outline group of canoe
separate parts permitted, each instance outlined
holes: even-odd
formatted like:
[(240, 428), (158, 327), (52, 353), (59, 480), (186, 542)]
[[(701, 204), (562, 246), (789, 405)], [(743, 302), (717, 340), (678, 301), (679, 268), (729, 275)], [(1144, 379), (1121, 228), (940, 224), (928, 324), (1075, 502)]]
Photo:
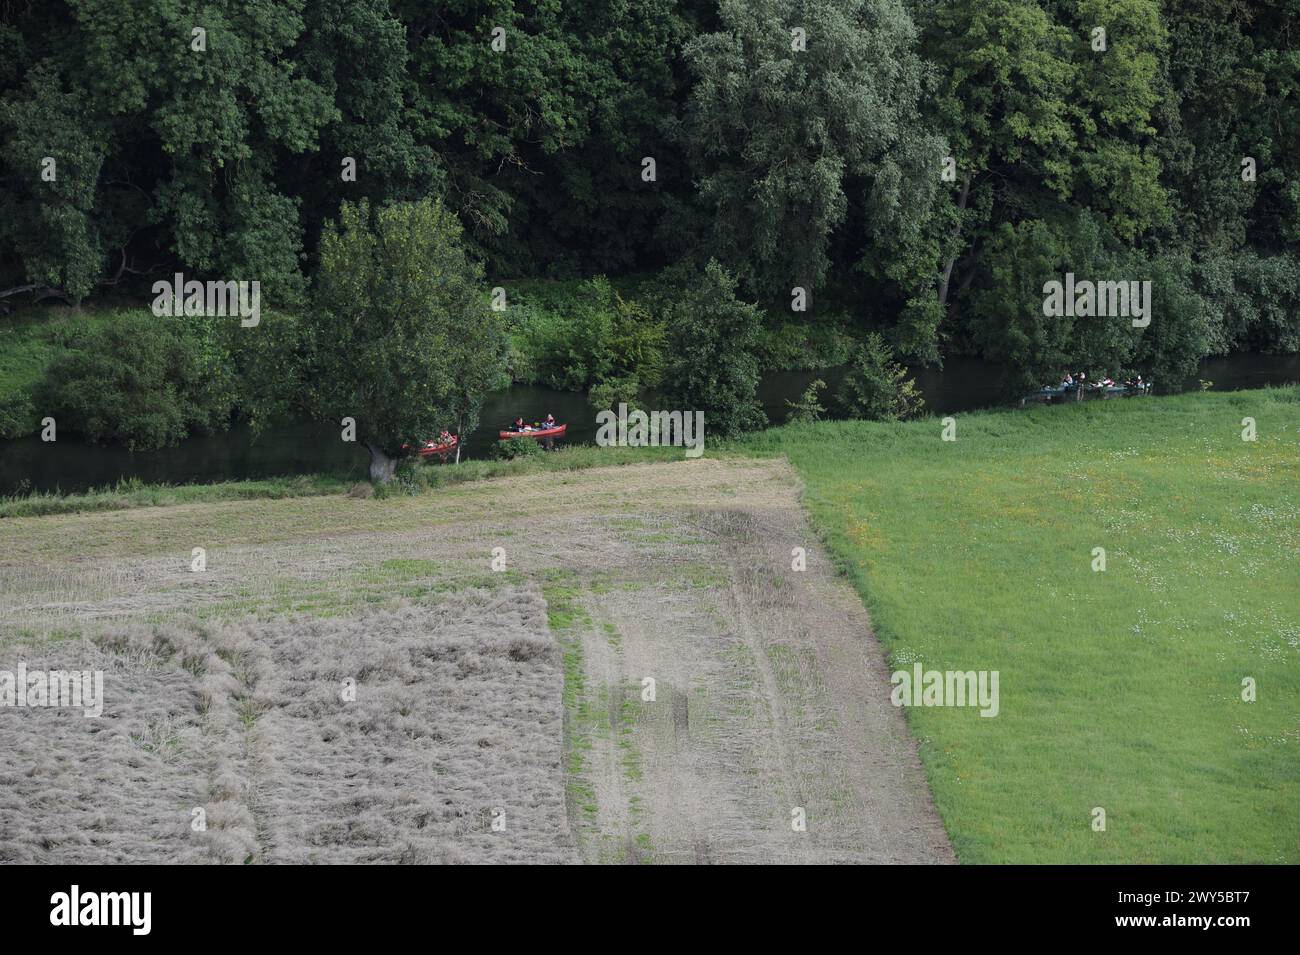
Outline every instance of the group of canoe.
[(1032, 399), (1047, 400), (1068, 395), (1097, 395), (1101, 396), (1120, 395), (1141, 395), (1151, 393), (1152, 383), (1140, 376), (1121, 383), (1108, 378), (1088, 382), (1085, 376), (1067, 376), (1059, 385), (1044, 387), (1034, 394), (1026, 396), (1026, 400)]
[[(550, 438), (564, 435), (567, 429), (567, 423), (557, 424), (549, 415), (547, 420), (529, 425), (524, 423), (522, 418), (516, 420), (515, 424), (511, 429), (498, 431), (500, 440), (506, 440), (524, 437), (535, 438)], [(425, 442), (415, 451), (420, 457), (446, 456), (456, 449), (460, 440), (459, 436), (444, 430), (439, 437)]]

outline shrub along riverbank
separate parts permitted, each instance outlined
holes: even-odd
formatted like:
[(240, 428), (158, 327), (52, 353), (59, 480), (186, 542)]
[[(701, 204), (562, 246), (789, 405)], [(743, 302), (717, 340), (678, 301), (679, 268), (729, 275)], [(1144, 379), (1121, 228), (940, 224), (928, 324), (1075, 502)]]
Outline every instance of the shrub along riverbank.
[(147, 307), (122, 307), (75, 310), (63, 307), (32, 309), (0, 318), (0, 440), (36, 433), (44, 416), (54, 417), (60, 435), (76, 435), (95, 442), (144, 449), (172, 446), (192, 434), (222, 432), (240, 417), (247, 419), (274, 407), (264, 399), (271, 385), (284, 374), (283, 360), (300, 328), (297, 317), (265, 310), (256, 335), (244, 334), (238, 319), (154, 316)]
[[(224, 430), (231, 422), (267, 411), (267, 386), (279, 377), (307, 318), (267, 310), (256, 333), (226, 319), (156, 318), (144, 305), (75, 310), (61, 306), (29, 309), (0, 318), (0, 440), (36, 433), (44, 416), (55, 416), (61, 433), (142, 449), (170, 446), (192, 434)], [(508, 283), (504, 320), (508, 344), (498, 388), (514, 383), (540, 384), (560, 390), (591, 393), (594, 401), (611, 406), (661, 384), (669, 349), (663, 313), (669, 306), (668, 295), (649, 281), (597, 279), (582, 281), (530, 281)], [(846, 363), (855, 343), (847, 317), (795, 321), (782, 316), (764, 315), (751, 349), (759, 371), (818, 369)]]

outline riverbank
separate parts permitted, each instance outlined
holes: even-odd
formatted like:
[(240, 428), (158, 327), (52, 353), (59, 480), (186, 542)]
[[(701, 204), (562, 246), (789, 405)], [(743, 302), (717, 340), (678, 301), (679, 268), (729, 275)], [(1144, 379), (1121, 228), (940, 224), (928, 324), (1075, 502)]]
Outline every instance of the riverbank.
[[(315, 483), (315, 475), (361, 476), (369, 458), (357, 444), (343, 442), (338, 427), (325, 422), (273, 421), (257, 433), (241, 419), (158, 450), (131, 450), (116, 444), (92, 444), (76, 436), (74, 423), (60, 416), (57, 442), (46, 442), (32, 432), (41, 417), (31, 399), (47, 366), (82, 330), (134, 314), (125, 308), (86, 309), (33, 309), (0, 319), (0, 434), (28, 434), (0, 443), (0, 495), (77, 495), (108, 487), (121, 500), (123, 486), (137, 497), (140, 485), (245, 484), (239, 496), (260, 493), (246, 485), (268, 482), (276, 489), (287, 482), (302, 487)], [(820, 398), (834, 418), (840, 411), (834, 396), (845, 367), (807, 368), (836, 358), (840, 334), (835, 323), (822, 321), (791, 335), (788, 327), (775, 323), (763, 334), (776, 338), (760, 346), (767, 368), (758, 386), (759, 401), (772, 424), (783, 423), (790, 406), (816, 378), (828, 383)], [(596, 411), (583, 391), (558, 391), (543, 384), (517, 384), (486, 394), (479, 427), (461, 445), (462, 459), (487, 459), (494, 453), (496, 428), (520, 415), (535, 421), (549, 413), (570, 425), (561, 447), (593, 442), (596, 432)], [(950, 358), (942, 369), (913, 369), (928, 411), (939, 416), (993, 407), (1006, 402), (1005, 369), (972, 358)], [(1221, 390), (1300, 381), (1300, 355), (1238, 355), (1203, 360), (1197, 376)], [(523, 283), (512, 311), (515, 333), (530, 322), (541, 322), (551, 346), (565, 339), (564, 303), (569, 302), (576, 283)], [(266, 329), (285, 317), (267, 312)], [(517, 356), (521, 340), (515, 334), (513, 350)], [(822, 345), (805, 350), (815, 337)], [(1198, 389), (1197, 379), (1181, 385)]]
[[(80, 493), (38, 492), (0, 497), (0, 519), (205, 503), (320, 496), (350, 493), (367, 498), (375, 494), (360, 466), (349, 471), (202, 484), (149, 484), (135, 479)], [(412, 495), (464, 483), (531, 473), (573, 471), (630, 464), (682, 459), (681, 448), (604, 448), (582, 445), (561, 448), (549, 453), (511, 460), (465, 460), (456, 465), (418, 464), (413, 476), (379, 492), (381, 496)]]
[[(573, 383), (568, 364), (586, 362), (572, 352), (579, 344), (588, 349), (597, 344), (607, 351), (597, 364), (612, 358), (614, 343), (596, 339), (617, 337), (613, 329), (585, 326), (579, 317), (593, 308), (593, 286), (590, 282), (529, 280), (508, 283), (505, 328), (508, 345), (501, 385), (511, 385), (526, 395), (534, 390), (550, 392), (559, 406), (586, 405), (586, 391)], [(32, 402), (54, 361), (88, 331), (152, 314), (140, 304), (106, 304), (93, 307), (37, 306), (0, 316), (0, 439), (19, 438), (37, 433), (41, 414)], [(846, 362), (855, 340), (848, 332), (848, 315), (793, 320), (787, 315), (768, 315), (756, 342), (756, 356), (765, 373), (796, 372), (831, 368)], [(624, 297), (651, 294), (647, 279), (622, 279), (612, 284)], [(301, 317), (267, 310), (262, 333), (271, 325), (300, 322)], [(251, 390), (247, 382), (235, 382), (240, 394)]]

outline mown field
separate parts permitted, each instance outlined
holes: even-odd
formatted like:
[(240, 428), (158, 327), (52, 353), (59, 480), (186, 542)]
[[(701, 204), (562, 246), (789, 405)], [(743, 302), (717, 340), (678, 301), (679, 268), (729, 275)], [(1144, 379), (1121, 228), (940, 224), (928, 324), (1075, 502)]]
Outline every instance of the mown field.
[[(489, 862), (948, 862), (954, 859), (902, 715), (889, 705), (883, 658), (857, 597), (816, 543), (798, 501), (798, 476), (780, 460), (682, 460), (671, 463), (560, 469), (374, 497), (317, 493), (295, 498), (164, 497), (172, 506), (149, 507), (131, 497), (117, 509), (0, 520), (0, 670), (102, 670), (103, 714), (96, 720), (65, 709), (0, 709), (0, 862)], [(795, 573), (788, 554), (795, 544), (808, 550), (808, 568)], [(202, 832), (190, 826), (196, 809), (207, 817)]]
[[(917, 708), (908, 711), (940, 812), (961, 862), (1214, 863), (1300, 861), (1300, 389), (1286, 389), (1105, 402), (1030, 411), (957, 416), (957, 441), (942, 442), (940, 420), (900, 424), (846, 422), (777, 429), (748, 443), (756, 451), (786, 454), (804, 479), (812, 520), (865, 599), (894, 667), (1000, 671), (1001, 713), (991, 720), (970, 709)], [(1258, 441), (1241, 440), (1245, 417), (1255, 418)], [(1093, 548), (1106, 550), (1106, 571), (1093, 571)], [(1241, 699), (1246, 677), (1258, 686), (1255, 703)], [(1096, 807), (1106, 810), (1105, 832), (1091, 828)]]

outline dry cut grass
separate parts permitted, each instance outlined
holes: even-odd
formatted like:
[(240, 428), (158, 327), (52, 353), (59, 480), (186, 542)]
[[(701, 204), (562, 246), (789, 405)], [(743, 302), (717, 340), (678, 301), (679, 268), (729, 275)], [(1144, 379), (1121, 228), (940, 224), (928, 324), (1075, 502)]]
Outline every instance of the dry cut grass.
[[(561, 766), (561, 673), (558, 654), (545, 628), (545, 606), (537, 592), (465, 590), (437, 603), (328, 619), (302, 617), (210, 625), (180, 621), (154, 626), (115, 624), (81, 639), (8, 647), (0, 655), (0, 669), (103, 669), (107, 703), (100, 719), (58, 709), (9, 709), (0, 714), (0, 861), (30, 863), (203, 863), (567, 862), (576, 859), (568, 834)], [(347, 680), (355, 681), (355, 700), (343, 700)], [(206, 829), (195, 829), (196, 810), (202, 810)]]

